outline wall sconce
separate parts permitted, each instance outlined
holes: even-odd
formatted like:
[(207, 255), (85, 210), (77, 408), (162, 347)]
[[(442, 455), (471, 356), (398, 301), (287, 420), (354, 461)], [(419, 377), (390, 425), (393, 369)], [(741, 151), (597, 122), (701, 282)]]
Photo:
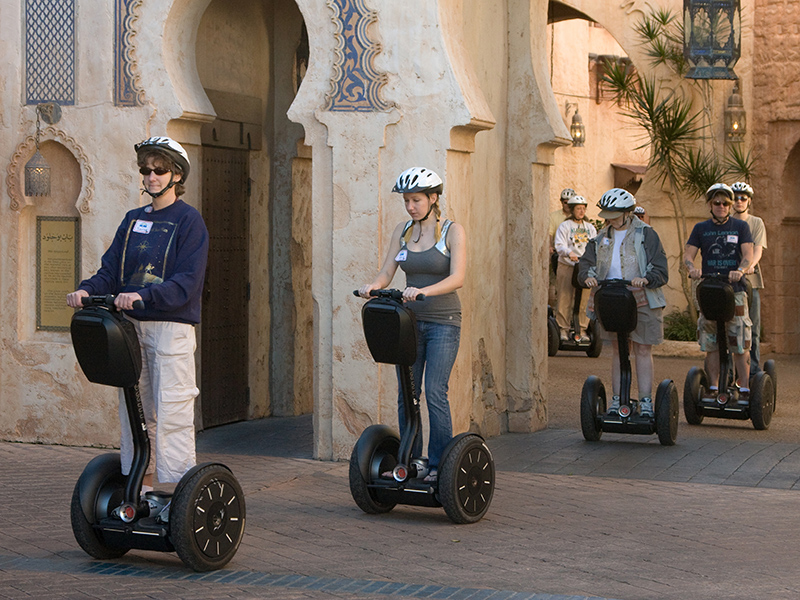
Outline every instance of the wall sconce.
[(684, 0), (683, 5), (684, 40), (683, 47), (684, 56), (690, 67), (685, 77), (696, 79), (738, 79), (733, 69), (740, 56), (741, 40), (741, 13), (739, 0)]
[(585, 140), (585, 127), (578, 111), (578, 107), (577, 103), (571, 103), (567, 100), (565, 103), (565, 116), (568, 117), (571, 108), (575, 108), (570, 127), (570, 134), (572, 138), (572, 143), (573, 147), (583, 147)]
[(24, 171), (25, 191), (25, 196), (49, 196), (51, 187), (50, 167), (39, 150), (40, 126), (40, 119), (51, 125), (57, 123), (61, 117), (61, 109), (58, 104), (50, 102), (36, 105), (36, 112), (37, 118), (35, 139), (36, 151), (30, 160), (26, 163)]
[(746, 133), (746, 112), (743, 105), (743, 100), (739, 92), (739, 84), (738, 80), (734, 85), (731, 93), (728, 99), (726, 107), (724, 111), (724, 124), (727, 141), (737, 142), (742, 140)]

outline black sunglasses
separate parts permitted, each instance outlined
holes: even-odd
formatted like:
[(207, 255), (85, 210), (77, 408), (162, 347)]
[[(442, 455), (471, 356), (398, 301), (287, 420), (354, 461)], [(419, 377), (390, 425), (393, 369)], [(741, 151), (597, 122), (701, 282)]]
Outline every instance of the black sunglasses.
[(160, 168), (156, 168), (152, 169), (148, 167), (140, 167), (139, 171), (141, 175), (147, 176), (154, 172), (157, 176), (162, 176), (172, 171), (170, 169)]
[(748, 196), (744, 195), (736, 195), (735, 198), (735, 200), (740, 201), (748, 200), (749, 198)]
[(723, 201), (717, 200), (711, 202), (715, 206), (729, 206), (731, 203), (727, 201)]

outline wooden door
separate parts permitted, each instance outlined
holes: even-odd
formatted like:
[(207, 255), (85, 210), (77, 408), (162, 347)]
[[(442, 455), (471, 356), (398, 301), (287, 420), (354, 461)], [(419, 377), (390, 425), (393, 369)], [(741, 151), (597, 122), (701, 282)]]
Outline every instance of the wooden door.
[(247, 151), (203, 146), (203, 216), (210, 235), (209, 255), (203, 300), (202, 329), (202, 360), (201, 393), (203, 428), (247, 419), (249, 404), (248, 369), (249, 358), (248, 343), (249, 259), (249, 172)]

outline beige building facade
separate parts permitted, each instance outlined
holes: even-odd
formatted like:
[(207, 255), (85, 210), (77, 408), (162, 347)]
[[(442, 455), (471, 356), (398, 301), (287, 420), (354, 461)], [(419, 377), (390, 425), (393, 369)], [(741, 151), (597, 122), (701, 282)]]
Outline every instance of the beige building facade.
[[(89, 384), (81, 374), (55, 301), (64, 280), (52, 274), (58, 250), (42, 231), (60, 218), (73, 230), (72, 258), (81, 280), (95, 272), (124, 212), (148, 201), (140, 195), (132, 144), (151, 135), (169, 134), (187, 148), (193, 165), (185, 199), (202, 211), (213, 238), (197, 357), (201, 391), (197, 411), (198, 429), (241, 419), (314, 413), (315, 457), (345, 459), (362, 429), (375, 422), (397, 423), (395, 369), (374, 364), (362, 336), (359, 300), (351, 293), (378, 272), (393, 227), (406, 217), (400, 197), (389, 192), (398, 173), (410, 166), (425, 165), (443, 175), (443, 215), (463, 224), (468, 234), (468, 276), (461, 296), (464, 312), (461, 346), (449, 389), (455, 430), (494, 435), (546, 427), (547, 216), (563, 186), (576, 188), (594, 203), (619, 175), (617, 165), (643, 167), (649, 158), (609, 101), (596, 95), (596, 55), (625, 55), (636, 65), (646, 65), (632, 27), (652, 5), (641, 0), (506, 0), (495, 2), (465, 0), (169, 0), (152, 4), (141, 0), (65, 0), (56, 20), (42, 1), (0, 2), (3, 51), (0, 154), (6, 166), (0, 201), (0, 381), (1, 439), (33, 442), (115, 446), (118, 436), (116, 391)], [(25, 196), (24, 167), (34, 153), (38, 103), (57, 101), (63, 114), (56, 124), (41, 123), (40, 151), (51, 167), (52, 188), (49, 196)], [(755, 95), (776, 87), (750, 79), (754, 36), (743, 32), (743, 95), (750, 116)], [(667, 241), (671, 224), (645, 174), (640, 196)], [(573, 107), (576, 103), (587, 127), (586, 147), (571, 147), (568, 126)], [(797, 137), (789, 129), (781, 137), (789, 162)], [(792, 111), (776, 100), (770, 111), (776, 123)], [(773, 41), (756, 37), (757, 52), (778, 53)], [(774, 172), (755, 182), (759, 194), (771, 188)], [(772, 140), (764, 124), (753, 124), (754, 135)], [(794, 227), (789, 214), (768, 226)], [(58, 57), (45, 40), (60, 39)], [(768, 257), (791, 256), (776, 245)], [(748, 18), (759, 24), (759, 2)], [(769, 317), (769, 328), (781, 327), (780, 319)], [(764, 303), (778, 302), (771, 287)], [(720, 86), (716, 93), (723, 101), (729, 90)]]

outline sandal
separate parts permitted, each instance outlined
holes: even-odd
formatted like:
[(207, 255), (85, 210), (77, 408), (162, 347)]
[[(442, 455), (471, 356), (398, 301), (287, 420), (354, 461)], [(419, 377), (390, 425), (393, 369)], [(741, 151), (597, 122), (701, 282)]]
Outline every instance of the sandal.
[(438, 480), (438, 473), (437, 469), (431, 469), (427, 476), (423, 479), (423, 483), (436, 483)]

